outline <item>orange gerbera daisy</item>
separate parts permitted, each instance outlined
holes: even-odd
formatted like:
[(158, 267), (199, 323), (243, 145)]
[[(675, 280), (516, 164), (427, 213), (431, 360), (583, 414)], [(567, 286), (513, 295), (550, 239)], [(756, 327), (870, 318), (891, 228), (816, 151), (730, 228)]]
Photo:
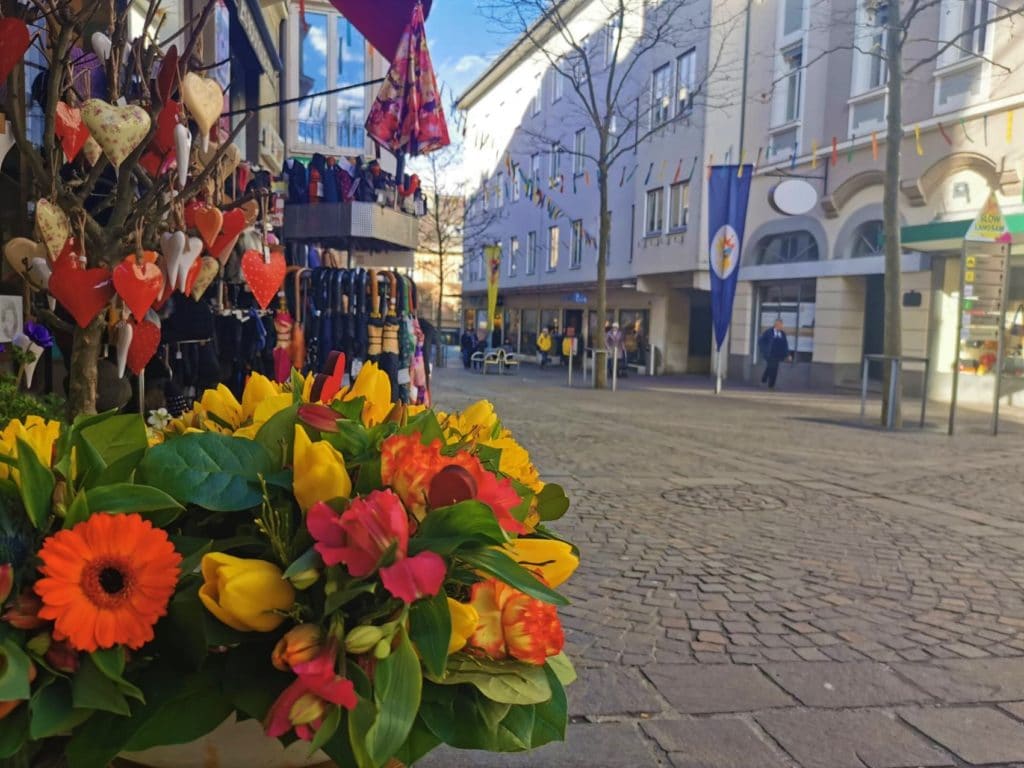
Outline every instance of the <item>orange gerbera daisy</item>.
[(94, 514), (85, 521), (46, 539), (40, 552), (42, 577), (34, 587), (44, 603), (38, 614), (41, 618), (55, 621), (54, 639), (67, 641), (76, 650), (90, 652), (120, 644), (136, 650), (154, 638), (153, 626), (166, 611), (178, 578), (181, 557), (174, 549), (165, 531), (156, 528), (136, 514), (124, 515)]

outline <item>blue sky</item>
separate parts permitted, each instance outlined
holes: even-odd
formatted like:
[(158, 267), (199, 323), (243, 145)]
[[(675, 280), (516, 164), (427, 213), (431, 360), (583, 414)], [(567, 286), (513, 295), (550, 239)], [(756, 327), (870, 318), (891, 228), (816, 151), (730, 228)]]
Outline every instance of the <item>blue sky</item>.
[(492, 25), (481, 14), (474, 0), (434, 0), (427, 24), (428, 42), (437, 77), (444, 87), (446, 101), (458, 96), (510, 42), (508, 35), (496, 33)]

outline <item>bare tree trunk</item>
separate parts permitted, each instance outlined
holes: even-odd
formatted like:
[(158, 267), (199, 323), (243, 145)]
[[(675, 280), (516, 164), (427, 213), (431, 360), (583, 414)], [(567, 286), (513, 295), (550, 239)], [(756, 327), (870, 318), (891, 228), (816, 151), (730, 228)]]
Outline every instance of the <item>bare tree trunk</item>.
[(98, 375), (98, 361), (100, 353), (100, 346), (105, 319), (105, 312), (98, 317), (85, 329), (75, 326), (71, 356), (68, 369), (69, 389), (67, 404), (68, 418), (72, 419), (81, 414), (96, 414)]
[(603, 331), (607, 310), (607, 257), (610, 246), (609, 240), (610, 236), (609, 185), (609, 169), (605, 160), (607, 139), (601, 135), (601, 148), (597, 171), (599, 190), (599, 214), (600, 218), (598, 245), (597, 280), (597, 318), (595, 332), (596, 338), (590, 339), (594, 354), (594, 387), (598, 389), (606, 388), (607, 372), (605, 342)]
[(435, 312), (437, 329), (440, 329), (443, 321), (443, 308), (444, 286), (445, 277), (444, 260), (444, 254), (439, 250), (438, 257), (438, 279), (437, 304)]
[[(886, 41), (886, 54), (889, 70), (887, 132), (883, 194), (883, 220), (885, 247), (884, 351), (887, 356), (902, 355), (902, 317), (900, 213), (899, 199), (900, 189), (901, 148), (903, 137), (902, 108), (903, 67), (901, 45), (901, 10), (898, 2), (887, 5), (889, 14)], [(901, 393), (897, 391), (893, 401), (889, 402), (890, 381), (894, 373), (894, 366), (887, 362), (883, 396), (882, 425), (888, 423), (890, 410), (894, 415), (894, 425), (901, 426)]]

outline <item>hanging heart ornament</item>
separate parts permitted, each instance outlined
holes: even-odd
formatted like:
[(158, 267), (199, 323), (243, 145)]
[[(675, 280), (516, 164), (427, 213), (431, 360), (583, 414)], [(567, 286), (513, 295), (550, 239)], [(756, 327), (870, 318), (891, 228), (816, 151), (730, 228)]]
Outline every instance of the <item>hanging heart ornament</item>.
[[(221, 184), (234, 173), (242, 159), (240, 151), (236, 145), (230, 143), (223, 153), (214, 172), (214, 176), (217, 182)], [(210, 164), (220, 148), (219, 144), (210, 143), (208, 147), (200, 151), (199, 160), (204, 168)]]
[(158, 319), (154, 313), (150, 312), (142, 321), (126, 320), (132, 330), (126, 361), (129, 369), (136, 375), (141, 374), (150, 360), (154, 357), (159, 346), (161, 335), (161, 330)]
[(90, 136), (89, 131), (83, 120), (81, 110), (73, 107), (64, 102), (58, 102), (55, 117), (55, 134), (60, 140), (65, 156), (70, 163), (79, 155)]
[(41, 198), (36, 204), (35, 217), (36, 230), (53, 259), (60, 254), (71, 235), (71, 230), (69, 220), (62, 209), (45, 198)]
[(11, 17), (0, 19), (0, 83), (5, 82), (16, 65), (22, 60), (30, 45), (30, 37), (28, 27), (23, 20)]
[(46, 246), (30, 239), (21, 237), (16, 237), (8, 241), (3, 247), (4, 256), (10, 266), (20, 275), (24, 275), (28, 269), (33, 259), (40, 258), (46, 261), (47, 255)]
[(126, 257), (113, 271), (113, 283), (116, 290), (136, 318), (143, 318), (159, 297), (163, 289), (164, 275), (157, 263), (158, 253), (144, 250), (141, 261), (133, 254)]
[(203, 151), (208, 148), (210, 130), (219, 118), (223, 109), (224, 95), (220, 85), (213, 79), (202, 77), (190, 71), (181, 81), (181, 91), (182, 99), (199, 128)]
[(214, 206), (206, 205), (196, 210), (194, 214), (195, 226), (207, 248), (211, 250), (214, 243), (221, 232), (224, 219), (222, 211)]
[(151, 124), (150, 116), (142, 107), (134, 105), (120, 106), (112, 105), (98, 99), (89, 99), (82, 108), (82, 115), (89, 132), (102, 149), (112, 164), (117, 167), (141, 144), (148, 134)]
[(239, 238), (247, 225), (246, 216), (243, 210), (237, 208), (223, 213), (223, 219), (220, 233), (209, 249), (209, 253), (222, 264), (226, 262)]
[(110, 301), (115, 296), (110, 271), (104, 268), (82, 269), (78, 256), (70, 249), (66, 249), (54, 264), (49, 284), (49, 291), (72, 315), (79, 326), (85, 329)]
[(287, 268), (283, 253), (279, 248), (271, 249), (269, 261), (265, 261), (263, 254), (255, 250), (247, 250), (243, 256), (241, 266), (242, 274), (249, 285), (260, 307), (266, 309), (282, 286)]

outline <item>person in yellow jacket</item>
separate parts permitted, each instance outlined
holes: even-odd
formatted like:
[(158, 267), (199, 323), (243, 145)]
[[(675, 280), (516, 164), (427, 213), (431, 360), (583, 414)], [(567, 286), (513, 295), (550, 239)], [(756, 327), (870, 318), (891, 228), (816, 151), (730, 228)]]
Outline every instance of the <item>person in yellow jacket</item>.
[(546, 326), (537, 337), (536, 346), (541, 359), (540, 367), (545, 368), (549, 361), (549, 355), (552, 349), (553, 341), (548, 328)]

